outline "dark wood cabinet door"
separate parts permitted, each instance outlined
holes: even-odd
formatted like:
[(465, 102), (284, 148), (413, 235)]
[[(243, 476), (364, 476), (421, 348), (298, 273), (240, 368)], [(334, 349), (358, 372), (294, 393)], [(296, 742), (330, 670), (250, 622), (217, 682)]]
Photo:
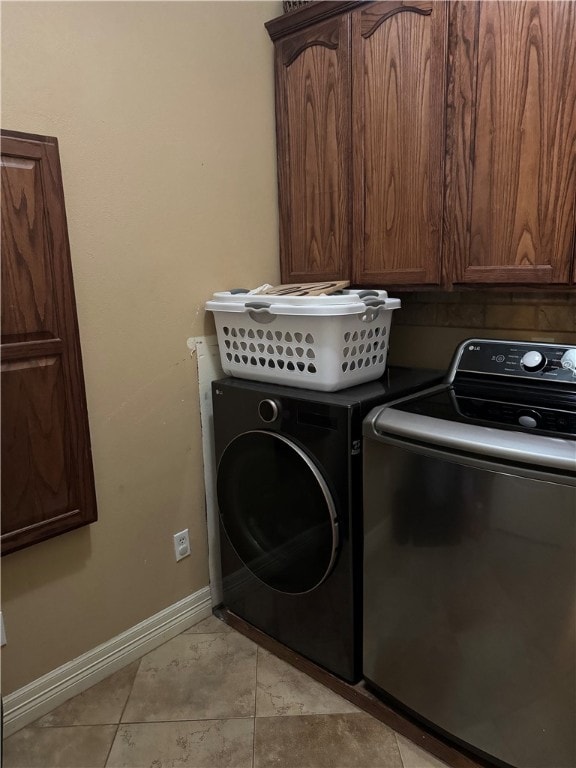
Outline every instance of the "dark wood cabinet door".
[(348, 279), (350, 275), (350, 82), (349, 59), (349, 15), (343, 15), (315, 25), (277, 42), (275, 49), (276, 98), (280, 228), (280, 257), (282, 281), (286, 283), (334, 279)]
[(96, 506), (86, 404), (57, 139), (3, 131), (1, 135), (2, 242), (2, 285), (1, 393), (2, 421), (2, 555), (96, 520)]
[(447, 232), (450, 274), (455, 283), (496, 284), (566, 284), (570, 281), (576, 210), (576, 5), (573, 1), (537, 2), (496, 1), (478, 3), (458, 2), (453, 4), (450, 92), (453, 130), (448, 143)]
[(354, 280), (359, 284), (400, 285), (405, 284), (438, 284), (441, 278), (441, 258), (444, 160), (446, 59), (448, 31), (446, 2), (418, 0), (414, 2), (374, 2), (352, 13), (353, 131), (353, 233)]

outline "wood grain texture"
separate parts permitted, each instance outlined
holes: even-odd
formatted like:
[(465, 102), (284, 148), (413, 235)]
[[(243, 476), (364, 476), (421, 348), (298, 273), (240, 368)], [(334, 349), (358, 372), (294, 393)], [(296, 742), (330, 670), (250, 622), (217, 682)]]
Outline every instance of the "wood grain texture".
[(57, 141), (50, 138), (2, 131), (2, 347), (2, 555), (95, 520), (96, 506), (79, 339)]
[(50, 338), (58, 335), (50, 257), (46, 251), (47, 245), (45, 233), (48, 226), (43, 199), (41, 160), (41, 156), (34, 158), (24, 158), (2, 157), (2, 206), (15, 214), (5, 217), (1, 237), (2, 253), (8, 256), (1, 261), (2, 297), (1, 321), (2, 325), (2, 341), (30, 340), (34, 338)]
[(75, 462), (66, 442), (66, 396), (61, 357), (49, 356), (11, 362), (2, 362), (2, 494), (2, 530), (8, 532), (21, 530), (24, 523), (27, 528), (33, 528), (78, 508), (78, 493)]
[(281, 277), (283, 282), (306, 282), (311, 279), (320, 280), (345, 279), (349, 277), (350, 209), (349, 165), (350, 153), (350, 115), (349, 102), (350, 86), (348, 40), (349, 17), (343, 16), (315, 26), (276, 45), (276, 75)]
[(312, 48), (318, 46), (328, 48), (332, 50), (337, 50), (340, 45), (340, 25), (335, 23), (321, 25), (319, 28), (308, 30), (307, 34), (294, 36), (284, 41), (281, 47), (284, 67), (288, 68), (307, 48)]
[(447, 103), (444, 225), (443, 230), (444, 237), (442, 271), (442, 284), (448, 286), (460, 279), (459, 262), (469, 249), (469, 196), (473, 167), (471, 156), (472, 149), (470, 143), (474, 109), (476, 66), (476, 31), (480, 3), (455, 1), (450, 4)]
[(570, 282), (576, 208), (576, 3), (562, 0), (555, 2), (526, 2), (454, 3), (451, 43), (451, 101), (453, 134), (449, 143), (448, 197), (454, 202), (452, 221), (447, 222), (449, 269), (455, 282), (471, 283), (564, 284)]
[(441, 2), (378, 2), (352, 13), (354, 149), (353, 209), (355, 282), (359, 284), (439, 284), (442, 234), (445, 116), (445, 78), (448, 31), (446, 3)]

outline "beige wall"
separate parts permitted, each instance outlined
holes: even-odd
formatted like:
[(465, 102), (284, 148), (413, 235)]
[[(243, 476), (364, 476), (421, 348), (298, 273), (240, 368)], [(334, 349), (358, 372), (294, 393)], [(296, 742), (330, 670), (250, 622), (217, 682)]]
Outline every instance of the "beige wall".
[[(272, 45), (262, 24), (281, 12), (281, 2), (133, 2), (52, 3), (9, 2), (2, 6), (2, 128), (57, 136), (59, 140), (84, 364), (99, 512), (98, 523), (6, 557), (2, 563), (3, 610), (9, 644), (2, 651), (3, 693), (7, 694), (208, 584), (208, 574), (197, 377), (186, 343), (187, 337), (214, 332), (202, 306), (214, 290), (278, 281), (276, 190)], [(189, 527), (193, 555), (177, 564), (173, 558), (172, 533)]]

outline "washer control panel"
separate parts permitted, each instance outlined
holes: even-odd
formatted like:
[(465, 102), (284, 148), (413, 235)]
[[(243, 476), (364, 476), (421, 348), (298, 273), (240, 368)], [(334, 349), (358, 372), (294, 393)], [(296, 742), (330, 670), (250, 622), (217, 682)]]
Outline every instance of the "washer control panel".
[(500, 426), (521, 427), (526, 430), (542, 431), (562, 435), (576, 435), (576, 411), (572, 410), (537, 406), (529, 406), (512, 402), (504, 402), (466, 396), (459, 396), (453, 395), (457, 412), (465, 417), (486, 422), (491, 422)]
[(451, 371), (452, 377), (460, 372), (495, 375), (510, 376), (522, 379), (534, 379), (552, 383), (556, 382), (576, 385), (576, 346), (522, 342), (512, 342), (472, 339), (461, 345)]

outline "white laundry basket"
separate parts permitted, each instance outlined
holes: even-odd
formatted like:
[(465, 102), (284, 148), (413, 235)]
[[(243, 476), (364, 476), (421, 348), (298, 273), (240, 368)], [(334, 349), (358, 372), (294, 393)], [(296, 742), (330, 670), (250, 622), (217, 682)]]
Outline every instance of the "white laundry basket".
[(400, 300), (388, 298), (386, 291), (366, 290), (347, 290), (338, 295), (320, 296), (260, 296), (216, 292), (205, 308), (214, 313), (222, 367), (226, 375), (324, 391), (334, 391), (379, 378), (385, 371), (392, 311), (400, 307)]

